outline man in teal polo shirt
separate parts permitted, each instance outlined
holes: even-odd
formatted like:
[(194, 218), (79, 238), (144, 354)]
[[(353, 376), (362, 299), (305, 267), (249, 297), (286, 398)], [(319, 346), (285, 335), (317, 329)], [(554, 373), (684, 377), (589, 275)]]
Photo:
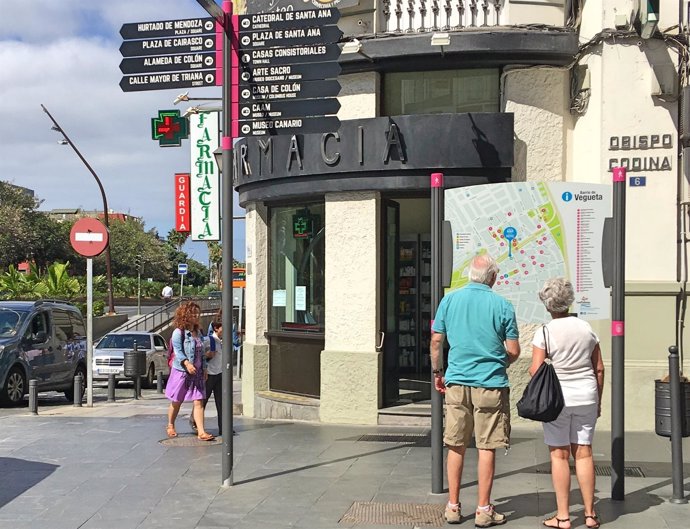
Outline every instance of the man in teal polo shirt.
[[(445, 394), (446, 418), (444, 441), (448, 448), (447, 469), (449, 489), (449, 500), (444, 513), (448, 524), (461, 522), (459, 495), (465, 450), (474, 432), (478, 455), (478, 504), (475, 514), (475, 527), (489, 527), (506, 523), (506, 516), (496, 512), (490, 500), (495, 470), (495, 448), (508, 447), (510, 432), (509, 389), (506, 367), (520, 356), (518, 329), (514, 309), (510, 302), (492, 291), (499, 269), (494, 259), (486, 253), (473, 257), (469, 269), (470, 284), (444, 296), (440, 303), (433, 323), (430, 353), (436, 389)], [(447, 370), (443, 375), (443, 343), (446, 336), (450, 347)]]

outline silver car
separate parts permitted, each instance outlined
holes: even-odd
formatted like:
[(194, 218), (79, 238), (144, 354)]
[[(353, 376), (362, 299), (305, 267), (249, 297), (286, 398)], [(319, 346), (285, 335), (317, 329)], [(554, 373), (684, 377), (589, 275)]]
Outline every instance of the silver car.
[(93, 380), (107, 380), (110, 374), (115, 374), (116, 379), (125, 380), (124, 371), (124, 353), (133, 349), (136, 340), (138, 351), (146, 351), (146, 372), (143, 378), (143, 387), (153, 387), (159, 372), (162, 372), (165, 380), (169, 375), (169, 368), (167, 358), (167, 345), (163, 337), (156, 333), (132, 331), (116, 332), (106, 334), (96, 345), (93, 352)]

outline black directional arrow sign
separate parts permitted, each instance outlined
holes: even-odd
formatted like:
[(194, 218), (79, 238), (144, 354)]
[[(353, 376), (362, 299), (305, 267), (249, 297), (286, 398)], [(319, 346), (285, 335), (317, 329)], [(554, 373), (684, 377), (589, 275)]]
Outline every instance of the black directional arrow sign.
[(325, 117), (309, 117), (290, 119), (266, 120), (259, 120), (240, 123), (239, 131), (241, 136), (254, 136), (284, 134), (291, 134), (310, 133), (334, 131), (338, 129), (340, 125), (339, 119), (334, 116), (327, 116)]
[(335, 78), (341, 73), (341, 67), (336, 61), (331, 62), (315, 63), (305, 63), (289, 65), (275, 66), (259, 66), (252, 68), (245, 68), (240, 71), (240, 78), (239, 82), (240, 86), (252, 83), (261, 83), (314, 80)]
[(178, 37), (133, 41), (124, 41), (120, 48), (121, 54), (125, 57), (133, 57), (155, 55), (192, 53), (199, 52), (209, 52), (215, 50), (216, 44), (214, 35), (208, 36)]
[(337, 98), (323, 98), (321, 99), (311, 99), (288, 101), (256, 101), (249, 103), (243, 103), (239, 105), (239, 120), (270, 119), (289, 118), (307, 116), (322, 116), (331, 114), (335, 114), (340, 110), (341, 105)]
[(341, 50), (337, 43), (300, 46), (296, 46), (285, 48), (271, 48), (247, 50), (247, 51), (240, 53), (240, 63), (251, 67), (280, 65), (313, 62), (323, 62), (336, 60), (339, 56)]
[(274, 29), (301, 28), (336, 24), (340, 18), (340, 13), (338, 9), (332, 8), (323, 8), (303, 11), (285, 11), (270, 13), (261, 13), (239, 16), (239, 28), (240, 32), (249, 31), (254, 31), (262, 29)]
[(277, 46), (286, 47), (296, 45), (321, 44), (336, 42), (342, 37), (343, 33), (336, 25), (315, 27), (256, 31), (250, 32), (242, 32), (239, 37), (239, 46), (240, 50), (275, 47)]
[(203, 70), (188, 72), (179, 72), (123, 76), (119, 84), (123, 92), (155, 90), (212, 86), (216, 86), (216, 69), (212, 70)]
[(215, 20), (211, 18), (197, 18), (193, 19), (174, 20), (123, 24), (120, 30), (121, 36), (125, 39), (144, 39), (160, 37), (187, 36), (206, 34), (210, 34), (215, 32)]
[(120, 64), (120, 71), (125, 74), (145, 73), (207, 69), (216, 67), (216, 56), (214, 51), (210, 53), (182, 54), (147, 57), (129, 58), (123, 59)]
[(240, 102), (256, 100), (277, 101), (281, 101), (299, 99), (307, 99), (321, 97), (330, 97), (337, 96), (340, 90), (340, 83), (336, 80), (315, 80), (317, 81), (295, 82), (270, 84), (252, 85), (240, 89)]

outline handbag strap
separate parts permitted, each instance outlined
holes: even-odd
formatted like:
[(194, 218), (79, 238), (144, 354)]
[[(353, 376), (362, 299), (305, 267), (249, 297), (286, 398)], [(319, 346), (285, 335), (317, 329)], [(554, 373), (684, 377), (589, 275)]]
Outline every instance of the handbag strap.
[(550, 359), (547, 334), (546, 329), (546, 325), (543, 325), (542, 328), (544, 340), (545, 348), (545, 358)]

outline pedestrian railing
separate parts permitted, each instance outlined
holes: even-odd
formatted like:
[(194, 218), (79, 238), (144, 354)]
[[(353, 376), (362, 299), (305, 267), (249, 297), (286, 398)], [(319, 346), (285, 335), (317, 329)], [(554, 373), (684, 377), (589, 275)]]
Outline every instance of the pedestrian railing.
[(158, 308), (152, 312), (134, 317), (110, 332), (136, 331), (153, 332), (157, 332), (169, 326), (180, 303), (188, 301), (193, 301), (199, 305), (201, 310), (202, 315), (215, 314), (221, 307), (221, 299), (195, 298), (180, 298), (172, 301)]

